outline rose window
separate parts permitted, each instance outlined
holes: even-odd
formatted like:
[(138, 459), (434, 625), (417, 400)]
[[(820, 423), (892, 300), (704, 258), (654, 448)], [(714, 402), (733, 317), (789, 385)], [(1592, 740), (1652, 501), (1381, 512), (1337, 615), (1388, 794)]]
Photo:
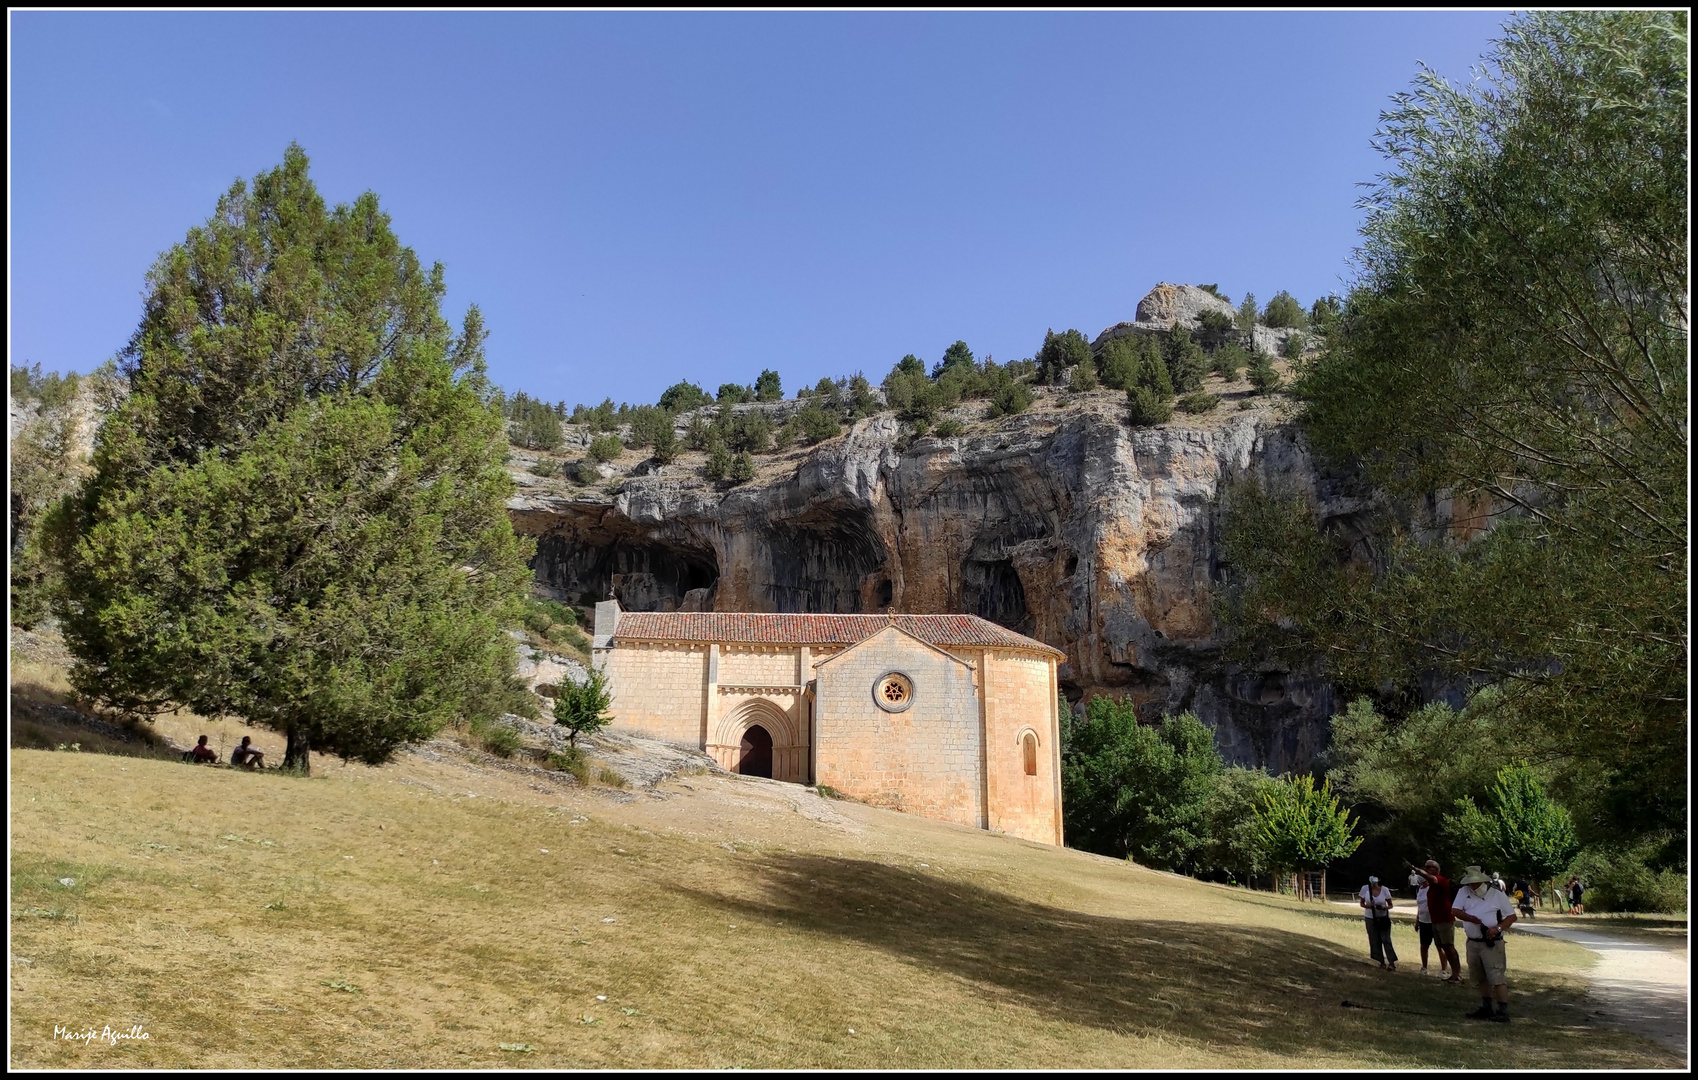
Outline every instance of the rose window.
[(888, 711), (902, 711), (912, 704), (913, 696), (913, 685), (907, 676), (895, 672), (884, 675), (874, 686), (874, 699), (880, 707)]

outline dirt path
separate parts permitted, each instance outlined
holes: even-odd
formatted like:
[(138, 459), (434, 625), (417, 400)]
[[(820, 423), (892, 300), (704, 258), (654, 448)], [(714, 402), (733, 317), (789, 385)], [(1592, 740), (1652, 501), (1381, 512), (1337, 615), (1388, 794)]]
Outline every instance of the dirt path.
[(1558, 938), (1578, 944), (1597, 953), (1600, 959), (1590, 973), (1594, 994), (1606, 1005), (1606, 1018), (1647, 1037), (1684, 1057), (1688, 1057), (1687, 1022), (1689, 1007), (1689, 964), (1666, 949), (1647, 944), (1632, 942), (1593, 930), (1518, 922), (1515, 930)]

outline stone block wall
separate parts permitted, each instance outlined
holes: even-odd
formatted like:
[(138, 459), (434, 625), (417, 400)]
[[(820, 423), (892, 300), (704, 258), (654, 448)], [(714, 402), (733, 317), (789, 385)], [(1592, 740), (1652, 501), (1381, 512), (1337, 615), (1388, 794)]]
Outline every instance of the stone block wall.
[(615, 726), (684, 745), (701, 748), (706, 692), (708, 646), (640, 642), (624, 642), (602, 653), (613, 696), (610, 712)]
[[(985, 828), (979, 698), (972, 667), (891, 627), (817, 666), (817, 740), (815, 756), (817, 780), (854, 797), (924, 816)], [(872, 690), (879, 679), (893, 669), (908, 675), (914, 686), (913, 704), (903, 712), (887, 712), (875, 703)]]
[(719, 680), (720, 685), (796, 685), (806, 679), (799, 678), (798, 661), (799, 645), (772, 646), (727, 644), (721, 646)]
[[(1060, 808), (1057, 696), (1053, 661), (1020, 653), (985, 650), (981, 664), (981, 685), (985, 699), (987, 790), (990, 827), (1026, 839), (1058, 845), (1063, 841)], [(1035, 774), (1028, 776), (1022, 738), (1028, 732), (1036, 738)]]

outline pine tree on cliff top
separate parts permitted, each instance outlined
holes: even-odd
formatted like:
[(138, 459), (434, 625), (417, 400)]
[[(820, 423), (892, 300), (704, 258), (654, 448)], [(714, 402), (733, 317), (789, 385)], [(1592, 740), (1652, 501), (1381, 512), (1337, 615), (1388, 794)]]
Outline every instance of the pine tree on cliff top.
[(287, 735), (286, 765), (306, 769), (311, 749), (377, 764), (402, 744), (428, 737), (450, 719), (493, 713), (512, 665), (512, 646), (498, 624), (523, 594), (529, 574), (503, 505), (513, 485), (500, 464), (506, 443), (483, 369), (481, 320), (474, 308), (458, 338), (438, 312), (444, 276), (399, 243), (372, 193), (329, 211), (309, 178), (305, 152), (292, 144), (281, 166), (228, 190), (212, 218), (163, 255), (149, 274), (144, 316), (122, 357), (133, 392), (101, 430), (90, 481), (57, 509), (52, 529), (68, 585), (59, 606), (78, 690), (113, 707), (144, 715), (185, 706), (205, 715), (237, 715)]

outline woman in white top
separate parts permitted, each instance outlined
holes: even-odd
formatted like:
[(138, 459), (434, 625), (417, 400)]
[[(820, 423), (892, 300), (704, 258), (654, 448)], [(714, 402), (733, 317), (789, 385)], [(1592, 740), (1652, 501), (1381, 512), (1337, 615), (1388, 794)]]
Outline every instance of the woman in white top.
[(1369, 940), (1371, 957), (1384, 969), (1394, 971), (1397, 958), (1391, 939), (1391, 925), (1390, 912), (1393, 906), (1391, 891), (1379, 883), (1379, 878), (1371, 876), (1365, 886), (1359, 890), (1359, 904), (1364, 909), (1365, 925)]
[[(1422, 875), (1410, 875), (1410, 884), (1416, 888), (1416, 919), (1422, 972), (1428, 971), (1429, 950), (1433, 940), (1433, 932), (1431, 914), (1428, 904), (1429, 884)], [(1441, 950), (1441, 970), (1445, 970), (1448, 964)]]

